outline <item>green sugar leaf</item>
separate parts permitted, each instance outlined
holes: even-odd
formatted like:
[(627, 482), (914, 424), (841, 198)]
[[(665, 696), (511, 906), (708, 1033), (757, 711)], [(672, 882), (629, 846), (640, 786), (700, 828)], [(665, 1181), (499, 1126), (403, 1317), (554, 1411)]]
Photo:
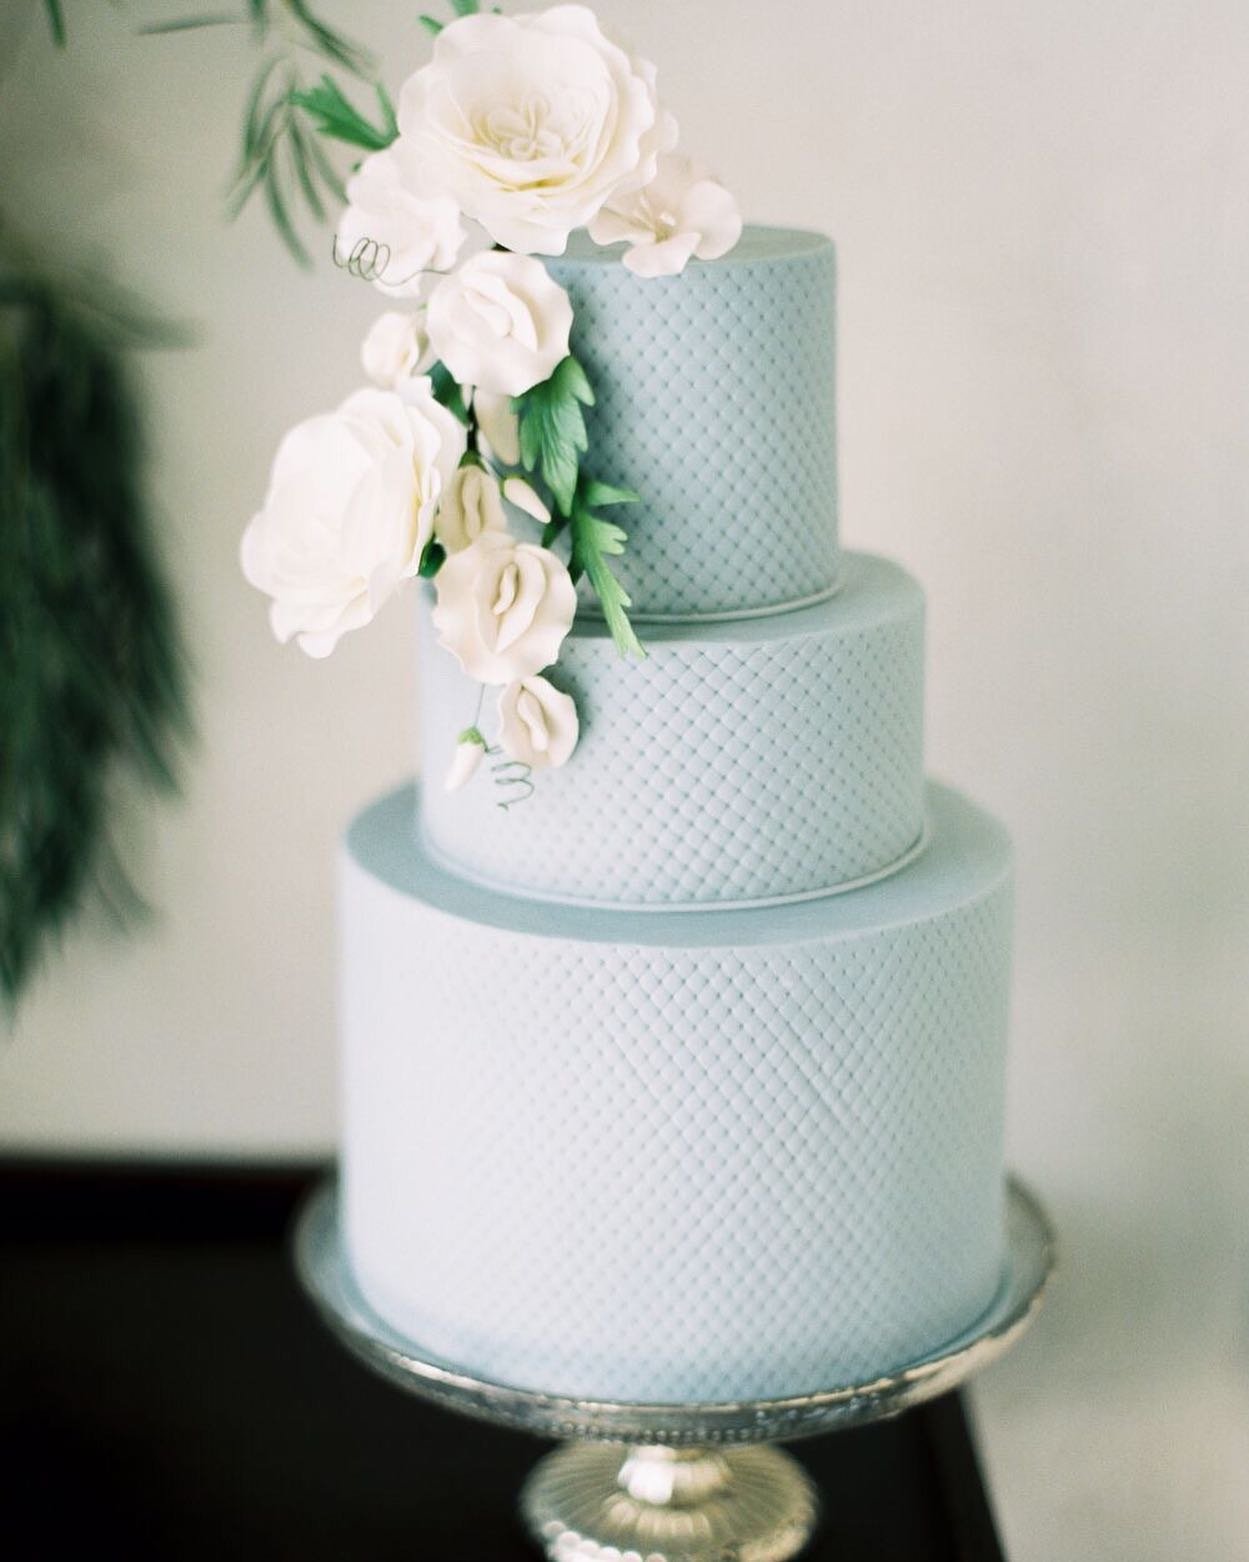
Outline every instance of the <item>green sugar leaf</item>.
[(640, 502), (640, 496), (633, 490), (616, 487), (591, 478), (586, 482), (583, 495), (583, 501), (588, 508), (595, 509)]
[(431, 579), (436, 575), (445, 561), (446, 555), (444, 548), (437, 540), (431, 539), (424, 547), (417, 571), (422, 579)]
[(571, 353), (557, 367), (556, 374), (561, 375), (567, 388), (578, 401), (590, 406), (595, 405), (595, 394), (583, 367)]
[(512, 401), (518, 415), (521, 459), (526, 472), (539, 471), (563, 517), (572, 514), (581, 456), (589, 446), (582, 405), (593, 405), (594, 393), (580, 364), (571, 354), (561, 361), (549, 378)]
[(434, 398), (461, 422), (466, 425), (470, 422), (468, 409), (462, 389), (451, 373), (440, 360), (432, 366), (429, 373)]
[[(596, 515), (589, 501), (589, 494), (597, 485), (587, 481), (578, 488), (571, 514), (571, 549), (570, 572), (575, 582), (583, 575), (588, 579), (599, 601), (606, 623), (621, 656), (645, 657), (645, 652), (626, 614), (632, 601), (611, 569), (608, 560), (624, 553), (627, 535), (621, 527)], [(608, 490), (619, 494), (624, 490)]]
[(545, 524), (541, 536), (541, 546), (550, 549), (559, 536), (569, 524), (567, 517), (555, 515)]
[(434, 17), (428, 14), (422, 14), (419, 18), (420, 24), (425, 28), (427, 32), (436, 37), (443, 30), (444, 24)]
[(457, 17), (463, 17), (479, 13), (480, 8), (479, 0), (450, 0), (451, 8)]

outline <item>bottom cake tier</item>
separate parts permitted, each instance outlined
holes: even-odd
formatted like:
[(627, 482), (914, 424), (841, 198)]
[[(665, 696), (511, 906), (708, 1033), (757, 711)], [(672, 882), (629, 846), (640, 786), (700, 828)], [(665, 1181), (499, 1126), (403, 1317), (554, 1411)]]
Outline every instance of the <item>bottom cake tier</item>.
[(341, 1011), (345, 1099), (343, 1167), (347, 1248), (355, 1279), (374, 1310), (428, 1353), (485, 1378), (579, 1398), (688, 1403), (784, 1396), (869, 1378), (931, 1353), (972, 1324), (994, 1299), (1003, 1267), (1003, 1116), (1010, 943), (1010, 847), (1003, 829), (956, 792), (930, 787), (928, 848), (894, 877), (846, 894), (763, 909), (617, 913), (539, 904), (472, 885), (430, 863), (418, 846), (410, 786), (367, 809), (350, 828), (343, 857)]

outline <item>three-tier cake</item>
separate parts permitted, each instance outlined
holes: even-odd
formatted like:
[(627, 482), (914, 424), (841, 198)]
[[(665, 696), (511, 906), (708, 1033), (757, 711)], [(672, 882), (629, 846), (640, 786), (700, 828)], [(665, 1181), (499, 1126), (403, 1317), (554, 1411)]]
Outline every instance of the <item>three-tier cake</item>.
[[(350, 828), (342, 860), (342, 1035), (346, 1100), (343, 1166), (347, 1247), (359, 1286), (378, 1314), (429, 1352), (486, 1378), (586, 1398), (698, 1402), (793, 1394), (872, 1376), (924, 1356), (970, 1326), (992, 1301), (1003, 1269), (1002, 1112), (1009, 970), (1010, 852), (1003, 830), (955, 791), (925, 782), (922, 774), (923, 594), (897, 565), (837, 548), (832, 245), (807, 232), (751, 229), (730, 256), (662, 280), (634, 277), (610, 252), (577, 246), (550, 267), (575, 305), (574, 347), (591, 370), (599, 400), (587, 418), (600, 471), (641, 491), (621, 572), (645, 631), (646, 660), (621, 659), (599, 620), (585, 611), (562, 646), (558, 677), (582, 715), (575, 761), (522, 783), (505, 757), (460, 791), (406, 788), (367, 809)], [(424, 602), (420, 705), (424, 765), (437, 775), (473, 707), (473, 685), (434, 645)]]
[(349, 1264), (369, 1305), (419, 1350), (480, 1378), (581, 1399), (693, 1403), (784, 1397), (872, 1379), (934, 1352), (972, 1327), (993, 1301), (1004, 1270), (1002, 1123), (1009, 971), (1010, 851), (1004, 832), (966, 799), (923, 778), (923, 593), (899, 566), (838, 547), (833, 246), (816, 233), (744, 227), (732, 194), (678, 146), (653, 65), (624, 49), (578, 4), (508, 17), (458, 0), (424, 64), (370, 125), (330, 81), (291, 102), (368, 154), (352, 174), (334, 248), (341, 267), (401, 303), (374, 321), (361, 355), (372, 384), (288, 432), (241, 550), (246, 576), (269, 595), (273, 631), (320, 658), (420, 576), (420, 721), (425, 780), (367, 808), (347, 833), (341, 875), (344, 1231)]

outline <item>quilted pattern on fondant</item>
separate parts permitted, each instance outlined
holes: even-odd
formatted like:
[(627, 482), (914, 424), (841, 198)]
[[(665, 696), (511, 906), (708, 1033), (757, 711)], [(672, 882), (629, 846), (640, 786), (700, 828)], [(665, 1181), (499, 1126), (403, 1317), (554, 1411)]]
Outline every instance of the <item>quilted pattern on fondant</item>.
[(605, 252), (574, 240), (568, 257), (547, 263), (574, 303), (573, 349), (585, 363), (598, 399), (587, 414), (590, 472), (607, 482), (638, 491), (642, 503), (612, 514), (630, 533), (627, 551), (614, 565), (640, 615), (721, 614), (801, 601), (832, 586), (838, 570), (834, 371), (834, 250), (822, 235), (750, 228), (736, 251), (718, 262), (692, 262), (680, 277), (642, 280), (625, 269), (616, 250)]
[(391, 799), (354, 831), (344, 886), (345, 1175), (349, 1245), (357, 1278), (374, 1307), (425, 1350), (484, 1376), (582, 1397), (699, 1401), (797, 1393), (868, 1378), (940, 1347), (988, 1306), (1000, 1277), (1003, 1079), (1009, 951), (1008, 851), (1001, 831), (954, 794), (935, 792), (931, 851), (887, 884), (804, 906), (685, 919), (582, 913), (525, 908), (441, 875), (398, 837), (409, 797)]
[[(604, 634), (573, 633), (550, 677), (577, 700), (583, 731), (568, 765), (533, 775), (533, 793), (522, 801), (501, 756), (485, 764), (467, 788), (448, 795), (436, 784), (425, 789), (423, 826), (431, 848), (456, 869), (516, 892), (594, 901), (658, 906), (755, 900), (820, 891), (879, 872), (911, 849), (922, 829), (922, 593), (901, 570), (880, 560), (847, 554), (847, 582), (839, 596), (820, 606), (741, 625), (690, 626), (649, 637), (646, 661), (622, 660)], [(436, 641), (424, 612), (421, 712), (423, 763), (436, 781), (451, 759), (458, 733), (473, 719), (479, 692)], [(493, 696), (489, 694), (482, 722), (488, 737), (494, 732)]]

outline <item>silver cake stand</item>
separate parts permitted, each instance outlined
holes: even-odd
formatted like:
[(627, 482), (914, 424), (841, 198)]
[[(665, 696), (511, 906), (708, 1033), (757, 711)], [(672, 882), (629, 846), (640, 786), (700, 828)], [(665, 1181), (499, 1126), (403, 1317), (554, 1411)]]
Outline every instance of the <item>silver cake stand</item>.
[(1038, 1311), (1054, 1258), (1053, 1232), (1040, 1205), (1015, 1179), (1008, 1182), (1006, 1275), (994, 1303), (975, 1325), (939, 1353), (869, 1382), (831, 1387), (800, 1396), (742, 1403), (654, 1404), (589, 1401), (529, 1391), (479, 1378), (429, 1356), (386, 1324), (369, 1307), (352, 1278), (342, 1239), (336, 1182), (331, 1178), (310, 1196), (299, 1217), (295, 1240), (297, 1276), (328, 1326), (355, 1356), (399, 1387), (457, 1412), (566, 1443), (538, 1463), (522, 1490), (521, 1507), (529, 1532), (555, 1562), (781, 1562), (798, 1554), (813, 1532), (817, 1517), (817, 1495), (798, 1463), (772, 1444), (891, 1417), (957, 1386), (1007, 1352)]

